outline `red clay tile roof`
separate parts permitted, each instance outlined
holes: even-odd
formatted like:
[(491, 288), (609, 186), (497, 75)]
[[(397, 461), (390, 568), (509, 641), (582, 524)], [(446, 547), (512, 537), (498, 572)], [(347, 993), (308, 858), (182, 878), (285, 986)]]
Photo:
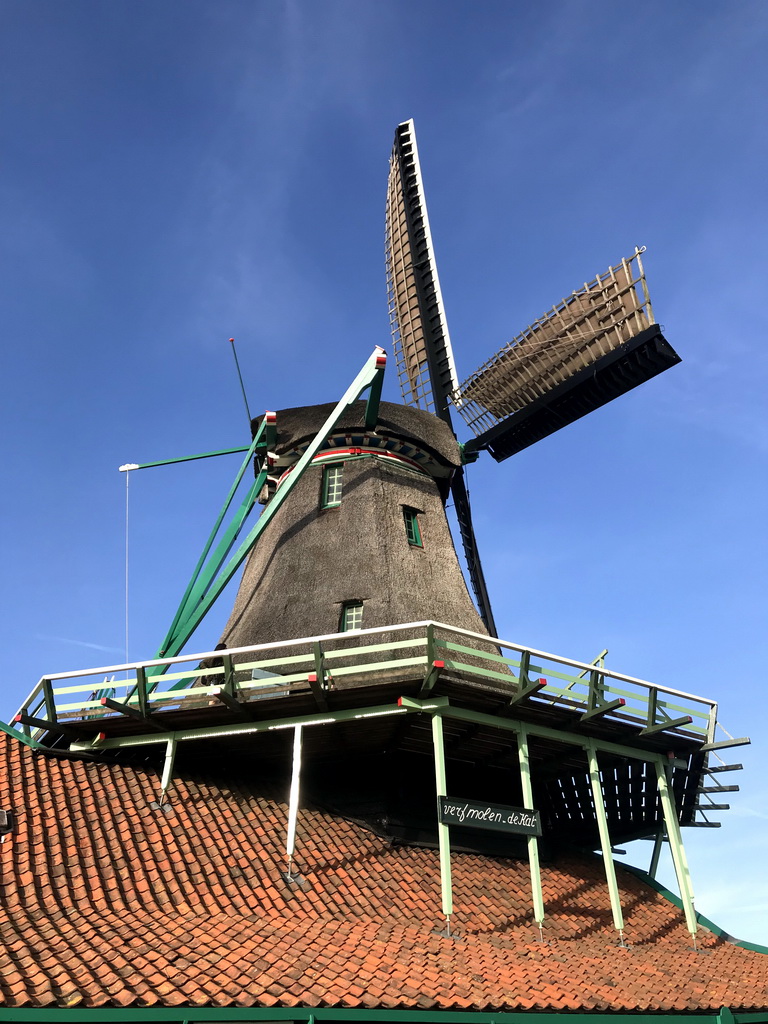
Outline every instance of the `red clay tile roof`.
[(302, 810), (297, 851), (306, 888), (290, 887), (281, 879), (286, 806), (242, 786), (178, 780), (172, 793), (173, 815), (150, 809), (158, 790), (156, 773), (138, 768), (69, 760), (34, 752), (4, 734), (0, 735), (0, 773), (4, 807), (14, 809), (17, 830), (2, 846), (0, 994), (6, 1006), (317, 1006), (430, 1009), (715, 1012), (723, 1005), (743, 1012), (768, 1006), (768, 957), (700, 932), (700, 952), (694, 952), (679, 910), (629, 872), (619, 871), (629, 948), (618, 947), (599, 860), (574, 857), (542, 870), (548, 917), (542, 944), (531, 919), (528, 865), (474, 855), (453, 857), (456, 938), (441, 936), (438, 854), (432, 850), (396, 847), (351, 823), (314, 809)]

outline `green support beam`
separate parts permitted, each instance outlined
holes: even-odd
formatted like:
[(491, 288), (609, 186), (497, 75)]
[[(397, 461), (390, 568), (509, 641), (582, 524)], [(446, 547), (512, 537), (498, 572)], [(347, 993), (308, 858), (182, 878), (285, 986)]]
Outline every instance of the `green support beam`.
[(657, 785), (661, 800), (666, 829), (687, 926), (694, 939), (697, 933), (697, 923), (694, 902), (694, 895), (673, 794), (667, 778), (667, 768), (660, 759), (656, 763)]
[(594, 742), (590, 740), (587, 744), (587, 751), (589, 767), (589, 773), (603, 859), (610, 899), (614, 926), (618, 930), (623, 945), (624, 920), (614, 863), (612, 856), (612, 847), (609, 834), (601, 781), (596, 751)]
[[(588, 743), (593, 742), (597, 750), (654, 763), (665, 761), (661, 755), (631, 746), (598, 739), (589, 740), (579, 735), (532, 723), (526, 723), (527, 734), (586, 749)], [(516, 720), (451, 706), (443, 712), (446, 716), (459, 720), (515, 732), (519, 734), (522, 723)], [(419, 705), (417, 701), (410, 699), (409, 706)]]
[(125, 472), (142, 469), (159, 467), (173, 464), (210, 458), (225, 455), (242, 453), (248, 451), (248, 446), (237, 447), (192, 455), (154, 461), (141, 464), (127, 464), (119, 467), (119, 472)]
[(223, 738), (234, 735), (246, 735), (285, 729), (293, 729), (296, 725), (311, 726), (361, 720), (371, 717), (390, 716), (419, 712), (425, 710), (420, 706), (413, 707), (402, 698), (403, 703), (380, 705), (359, 709), (352, 709), (261, 721), (248, 721), (160, 733), (106, 737), (101, 734), (92, 739), (75, 742), (69, 748), (74, 752), (98, 751), (124, 749), (164, 743), (171, 739), (181, 742), (192, 740)]
[(379, 399), (386, 361), (385, 351), (377, 347), (374, 351), (274, 496), (266, 506), (255, 524), (225, 564), (225, 560), (234, 546), (267, 476), (267, 461), (266, 456), (256, 481), (250, 488), (233, 521), (225, 532), (207, 564), (206, 559), (246, 467), (259, 444), (265, 443), (268, 416), (265, 416), (206, 545), (171, 626), (156, 657), (172, 657), (179, 653), (254, 546), (270, 521), (296, 485), (346, 410), (358, 400), (365, 391), (370, 390), (366, 414), (366, 422), (378, 414)]
[(658, 869), (659, 862), (664, 839), (664, 830), (660, 827), (657, 831), (655, 836), (650, 865), (648, 870), (648, 874), (655, 879)]
[(245, 456), (237, 473), (196, 565), (167, 634), (160, 648), (159, 658), (163, 656), (165, 645), (170, 643), (181, 620), (189, 608), (192, 592), (198, 582), (215, 539), (245, 474), (250, 467), (257, 451), (263, 448), (263, 455), (266, 456), (266, 444), (267, 424), (271, 414), (265, 413), (264, 419), (246, 452)]

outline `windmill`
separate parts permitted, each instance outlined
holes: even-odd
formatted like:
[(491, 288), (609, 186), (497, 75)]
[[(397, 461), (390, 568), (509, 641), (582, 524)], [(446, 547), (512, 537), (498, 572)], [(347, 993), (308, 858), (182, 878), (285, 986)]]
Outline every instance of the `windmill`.
[[(706, 818), (712, 795), (738, 787), (703, 785), (711, 774), (741, 766), (709, 767), (709, 752), (749, 740), (716, 740), (717, 703), (608, 670), (600, 659), (588, 664), (498, 639), (474, 533), (463, 467), (486, 450), (498, 463), (680, 362), (655, 323), (639, 250), (563, 299), (459, 384), (442, 302), (412, 121), (398, 125), (390, 163), (386, 216), (386, 248), (390, 319), (403, 404), (380, 401), (386, 355), (377, 347), (338, 403), (278, 410), (252, 421), (252, 439), (239, 471), (156, 658), (131, 665), (128, 680), (94, 691), (93, 671), (42, 678), (13, 720), (32, 742), (110, 758), (143, 747), (165, 748), (159, 805), (171, 784), (178, 745), (187, 770), (208, 758), (253, 765), (265, 776), (291, 770), (286, 851), (290, 883), (302, 763), (309, 763), (318, 798), (342, 814), (362, 820), (391, 840), (439, 846), (443, 914), (452, 917), (449, 828), (465, 850), (529, 857), (535, 922), (544, 922), (538, 840), (554, 851), (575, 847), (602, 850), (614, 924), (622, 936), (623, 910), (611, 858), (612, 842), (653, 837), (656, 864), (663, 839), (669, 839), (689, 932), (698, 928), (679, 824), (717, 825)], [(180, 654), (197, 626), (244, 562), (234, 607), (216, 650), (203, 656)], [(452, 494), (476, 606), (465, 584), (444, 510)], [(503, 820), (501, 838), (467, 836), (464, 813)], [(255, 464), (256, 475), (227, 527), (219, 534), (237, 489)], [(475, 438), (461, 446), (453, 428), (457, 414), (471, 427)], [(266, 506), (254, 525), (249, 518), (258, 502)]]
[[(404, 403), (431, 411), (453, 429), (451, 409), (458, 412), (476, 436), (463, 446), (463, 460), (469, 463), (485, 450), (499, 463), (681, 361), (664, 337), (654, 319), (639, 250), (562, 300), (515, 337), (459, 385), (433, 249), (413, 120), (398, 125), (391, 154), (386, 209), (386, 257), (390, 323)], [(475, 537), (463, 467), (452, 478), (451, 488), (471, 583), (484, 622), (492, 636), (496, 631)]]

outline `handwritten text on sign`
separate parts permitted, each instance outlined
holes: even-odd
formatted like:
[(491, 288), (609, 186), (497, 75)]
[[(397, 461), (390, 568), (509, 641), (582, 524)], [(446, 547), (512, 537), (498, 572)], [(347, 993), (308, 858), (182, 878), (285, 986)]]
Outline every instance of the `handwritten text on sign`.
[(451, 825), (538, 836), (542, 834), (539, 811), (529, 810), (462, 799), (440, 796), (438, 800), (438, 815), (441, 823)]

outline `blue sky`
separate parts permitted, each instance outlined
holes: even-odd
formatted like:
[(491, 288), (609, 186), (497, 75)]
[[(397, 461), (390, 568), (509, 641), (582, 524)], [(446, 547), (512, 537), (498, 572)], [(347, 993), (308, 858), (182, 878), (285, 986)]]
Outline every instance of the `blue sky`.
[[(384, 202), (388, 155), (396, 123), (414, 117), (445, 304), (461, 379), (560, 297), (642, 244), (656, 314), (683, 365), (498, 467), (487, 457), (468, 471), (477, 529), (501, 637), (588, 661), (605, 646), (615, 669), (718, 699), (728, 731), (754, 739), (737, 757), (746, 768), (722, 829), (686, 832), (698, 908), (739, 937), (768, 943), (768, 897), (763, 862), (768, 836), (768, 799), (760, 768), (768, 737), (764, 692), (768, 424), (765, 292), (767, 9), (763, 2), (619, 5), (605, 2), (321, 2), (5, 0), (0, 4), (3, 330), (3, 703), (8, 718), (43, 673), (121, 661), (125, 642), (125, 481), (117, 466), (242, 444), (247, 425), (227, 339), (235, 336), (252, 410), (332, 400), (340, 396), (374, 345), (389, 343), (383, 252)], [(147, 658), (157, 648), (236, 466), (223, 459), (134, 474), (131, 481), (129, 652)], [(192, 646), (212, 647), (228, 608), (226, 594)], [(384, 397), (399, 399), (392, 371)], [(649, 843), (629, 858), (647, 864)]]

